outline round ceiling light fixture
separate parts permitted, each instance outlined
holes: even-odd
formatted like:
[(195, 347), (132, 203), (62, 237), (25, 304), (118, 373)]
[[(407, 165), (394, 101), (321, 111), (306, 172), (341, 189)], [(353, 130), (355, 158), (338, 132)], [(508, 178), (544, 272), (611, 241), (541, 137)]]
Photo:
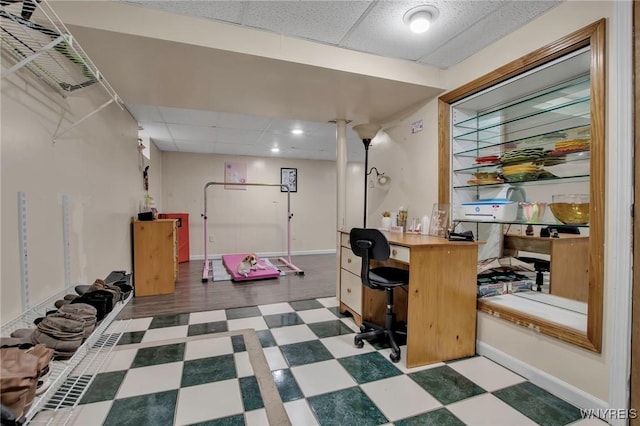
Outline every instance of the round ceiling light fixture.
[(411, 9), (406, 12), (403, 17), (403, 22), (408, 25), (412, 32), (417, 33), (422, 33), (427, 31), (432, 23), (436, 20), (439, 15), (439, 11), (435, 6), (429, 5), (423, 5)]

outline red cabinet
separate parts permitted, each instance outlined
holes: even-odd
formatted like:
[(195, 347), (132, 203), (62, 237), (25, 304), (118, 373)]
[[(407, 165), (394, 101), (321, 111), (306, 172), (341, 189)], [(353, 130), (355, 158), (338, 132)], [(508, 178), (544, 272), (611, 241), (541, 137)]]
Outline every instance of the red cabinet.
[(186, 213), (163, 213), (159, 214), (159, 219), (177, 219), (178, 259), (179, 263), (187, 262), (190, 260), (189, 231), (189, 215)]

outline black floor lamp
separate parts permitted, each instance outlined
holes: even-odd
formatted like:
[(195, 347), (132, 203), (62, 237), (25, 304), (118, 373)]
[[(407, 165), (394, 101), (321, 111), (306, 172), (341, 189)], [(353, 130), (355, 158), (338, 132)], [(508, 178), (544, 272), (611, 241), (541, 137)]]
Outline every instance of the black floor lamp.
[(365, 148), (365, 156), (364, 179), (364, 210), (363, 227), (366, 228), (367, 208), (367, 185), (368, 163), (368, 151), (371, 141), (376, 135), (381, 128), (381, 125), (370, 123), (353, 126), (353, 130), (356, 132), (363, 143)]

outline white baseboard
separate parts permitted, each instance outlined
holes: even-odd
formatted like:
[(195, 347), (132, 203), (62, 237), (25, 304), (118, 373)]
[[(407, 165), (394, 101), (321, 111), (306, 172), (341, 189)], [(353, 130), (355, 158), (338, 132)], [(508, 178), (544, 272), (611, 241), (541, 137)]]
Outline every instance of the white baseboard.
[[(293, 256), (307, 255), (330, 254), (336, 254), (336, 249), (326, 249), (324, 250), (314, 250), (298, 251), (290, 253)], [(264, 252), (260, 253), (256, 253), (259, 257), (263, 258), (270, 257), (286, 257), (288, 253), (284, 252)], [(190, 258), (191, 261), (204, 260), (204, 255), (191, 255)], [(221, 259), (223, 254), (209, 254), (207, 259)]]
[(543, 371), (521, 361), (483, 342), (477, 341), (476, 347), (477, 353), (507, 368), (524, 377), (532, 383), (544, 389), (558, 397), (582, 409), (606, 409), (610, 407), (608, 403), (573, 386)]

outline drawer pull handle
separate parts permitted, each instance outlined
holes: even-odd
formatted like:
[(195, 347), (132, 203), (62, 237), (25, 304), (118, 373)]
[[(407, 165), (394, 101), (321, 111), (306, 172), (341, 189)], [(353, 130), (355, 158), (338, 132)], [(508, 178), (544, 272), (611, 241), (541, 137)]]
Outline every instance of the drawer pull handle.
[(347, 288), (347, 293), (351, 293), (352, 290), (349, 288)]
[(347, 263), (351, 263), (352, 261), (351, 257), (350, 259), (349, 257), (347, 260)]
[(392, 255), (395, 256), (397, 256), (397, 250), (395, 249), (392, 250)]

